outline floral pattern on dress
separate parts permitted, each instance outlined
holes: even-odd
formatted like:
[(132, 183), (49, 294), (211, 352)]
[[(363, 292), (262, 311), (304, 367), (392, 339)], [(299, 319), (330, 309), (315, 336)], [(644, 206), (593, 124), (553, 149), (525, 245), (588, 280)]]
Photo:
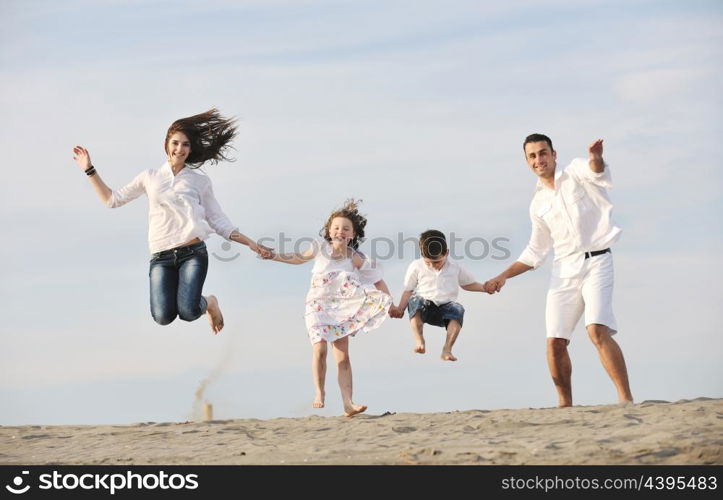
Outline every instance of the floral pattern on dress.
[(316, 273), (312, 277), (310, 290), (307, 296), (305, 318), (311, 344), (324, 340), (331, 342), (347, 336), (372, 330), (380, 326), (385, 319), (392, 300), (390, 296), (372, 286), (365, 286), (360, 281), (358, 273), (338, 270)]

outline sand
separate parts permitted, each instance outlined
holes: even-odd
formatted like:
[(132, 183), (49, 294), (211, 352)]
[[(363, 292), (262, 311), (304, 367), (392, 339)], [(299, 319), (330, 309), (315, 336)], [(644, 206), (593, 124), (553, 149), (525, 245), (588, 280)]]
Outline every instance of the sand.
[(498, 464), (502, 465), (579, 464), (585, 465), (660, 464), (723, 464), (723, 399), (699, 398), (674, 402), (646, 401), (632, 405), (579, 406), (568, 408), (473, 410), (423, 414), (408, 413), (362, 414), (352, 418), (311, 416), (302, 418), (242, 419), (176, 423), (142, 423), (127, 425), (0, 426), (0, 464), (111, 464), (115, 465), (286, 464), (374, 465), (395, 464)]

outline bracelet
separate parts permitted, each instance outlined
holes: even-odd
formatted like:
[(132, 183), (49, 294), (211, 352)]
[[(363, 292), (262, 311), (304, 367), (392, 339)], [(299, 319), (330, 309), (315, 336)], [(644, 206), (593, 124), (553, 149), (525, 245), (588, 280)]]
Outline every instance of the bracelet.
[(84, 171), (86, 175), (90, 177), (96, 174), (96, 170), (94, 166), (92, 164), (89, 168)]

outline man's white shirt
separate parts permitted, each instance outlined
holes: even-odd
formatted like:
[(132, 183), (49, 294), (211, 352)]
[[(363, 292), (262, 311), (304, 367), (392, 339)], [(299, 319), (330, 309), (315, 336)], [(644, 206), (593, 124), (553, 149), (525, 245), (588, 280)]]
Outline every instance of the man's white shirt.
[(576, 158), (563, 170), (557, 169), (555, 175), (555, 190), (548, 188), (538, 179), (536, 190), (531, 203), (529, 212), (532, 223), (532, 233), (527, 246), (517, 260), (536, 269), (542, 264), (550, 250), (554, 248), (553, 274), (561, 278), (571, 278), (579, 275), (583, 266), (585, 252), (600, 250), (610, 247), (617, 241), (622, 230), (612, 222), (612, 206), (606, 190), (613, 187), (609, 166), (605, 165), (603, 172), (595, 173), (590, 169), (588, 159)]

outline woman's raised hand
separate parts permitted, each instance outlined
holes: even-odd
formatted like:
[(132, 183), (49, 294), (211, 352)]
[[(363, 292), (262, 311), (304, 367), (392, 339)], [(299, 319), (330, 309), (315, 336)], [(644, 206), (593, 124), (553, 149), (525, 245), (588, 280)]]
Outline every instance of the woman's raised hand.
[(91, 165), (91, 161), (90, 156), (88, 150), (80, 146), (76, 146), (72, 149), (74, 154), (73, 158), (83, 171), (87, 170)]

